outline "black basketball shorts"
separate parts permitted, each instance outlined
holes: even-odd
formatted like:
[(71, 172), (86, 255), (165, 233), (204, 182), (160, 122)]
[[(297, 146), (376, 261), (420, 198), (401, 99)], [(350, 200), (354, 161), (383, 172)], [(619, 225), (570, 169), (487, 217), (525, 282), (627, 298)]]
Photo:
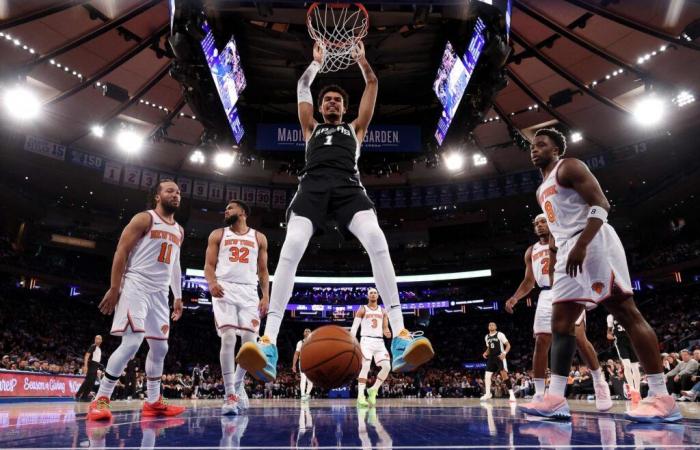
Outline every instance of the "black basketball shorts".
[(357, 177), (340, 171), (325, 171), (321, 173), (308, 173), (301, 177), (298, 189), (287, 211), (287, 220), (291, 218), (291, 213), (308, 218), (314, 224), (314, 235), (320, 235), (328, 230), (328, 221), (333, 220), (337, 223), (339, 231), (347, 238), (351, 239), (352, 235), (347, 228), (356, 213), (365, 210), (374, 209), (374, 205), (367, 195), (366, 191)]

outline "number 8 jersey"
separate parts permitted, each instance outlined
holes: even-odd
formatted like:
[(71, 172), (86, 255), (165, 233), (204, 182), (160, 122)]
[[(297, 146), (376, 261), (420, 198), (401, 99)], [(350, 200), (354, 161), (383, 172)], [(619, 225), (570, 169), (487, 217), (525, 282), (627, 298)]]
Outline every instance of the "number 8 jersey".
[(175, 264), (179, 264), (179, 258), (180, 248), (184, 235), (182, 227), (176, 222), (168, 223), (153, 210), (146, 211), (151, 217), (151, 227), (138, 242), (131, 252), (127, 262), (124, 278), (135, 281), (144, 288), (147, 293), (168, 291), (171, 280), (172, 271)]
[(573, 189), (561, 186), (558, 181), (557, 174), (558, 170), (565, 159), (560, 159), (539, 187), (537, 191), (537, 199), (547, 219), (550, 232), (555, 239), (555, 243), (558, 248), (565, 241), (582, 231), (586, 224), (589, 206), (581, 196)]
[(219, 244), (219, 248), (218, 261), (215, 273), (217, 280), (232, 283), (258, 286), (258, 281), (257, 271), (258, 251), (258, 244), (255, 230), (249, 227), (248, 231), (244, 234), (240, 235), (235, 233), (228, 227), (224, 228), (222, 238)]

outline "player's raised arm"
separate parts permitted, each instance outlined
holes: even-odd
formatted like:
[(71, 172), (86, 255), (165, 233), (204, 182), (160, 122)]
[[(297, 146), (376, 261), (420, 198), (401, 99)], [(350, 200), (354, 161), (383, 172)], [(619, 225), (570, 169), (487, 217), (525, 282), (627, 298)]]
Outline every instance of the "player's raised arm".
[(142, 212), (135, 215), (129, 223), (124, 229), (119, 239), (113, 260), (111, 275), (110, 287), (98, 307), (103, 314), (112, 314), (119, 298), (119, 293), (126, 268), (129, 255), (138, 242), (148, 231), (151, 225), (151, 215), (146, 212)]
[(505, 305), (505, 310), (509, 313), (513, 314), (513, 308), (521, 298), (528, 294), (535, 287), (535, 279), (532, 268), (532, 250), (533, 246), (530, 246), (525, 253), (524, 259), (526, 268), (524, 277), (516, 291), (507, 301)]
[(205, 269), (204, 267), (205, 277), (211, 294), (213, 298), (219, 298), (223, 297), (224, 293), (223, 289), (218, 282), (215, 274), (218, 261), (219, 246), (223, 236), (223, 229), (216, 229), (210, 233), (205, 258)]
[(299, 79), (297, 87), (298, 107), (298, 115), (305, 141), (308, 141), (316, 124), (314, 117), (313, 99), (311, 94), (310, 87), (322, 65), (323, 57), (323, 50), (319, 44), (315, 42), (313, 51), (314, 55), (314, 61), (308, 67)]
[(265, 317), (268, 311), (269, 305), (269, 285), (268, 254), (268, 242), (265, 235), (256, 231), (256, 235), (259, 247), (257, 264), (258, 266), (258, 277), (262, 295), (259, 306), (259, 310), (261, 317)]
[(357, 61), (366, 83), (365, 89), (362, 96), (360, 104), (357, 118), (352, 124), (359, 142), (362, 142), (369, 126), (374, 112), (378, 90), (378, 80), (374, 72), (365, 57), (364, 44), (359, 40), (357, 54)]
[(583, 162), (575, 159), (567, 159), (561, 165), (559, 172), (559, 180), (565, 186), (569, 186), (577, 192), (590, 207), (587, 223), (569, 254), (566, 266), (566, 273), (573, 277), (582, 272), (582, 266), (586, 253), (586, 248), (606, 221), (610, 205), (597, 180)]

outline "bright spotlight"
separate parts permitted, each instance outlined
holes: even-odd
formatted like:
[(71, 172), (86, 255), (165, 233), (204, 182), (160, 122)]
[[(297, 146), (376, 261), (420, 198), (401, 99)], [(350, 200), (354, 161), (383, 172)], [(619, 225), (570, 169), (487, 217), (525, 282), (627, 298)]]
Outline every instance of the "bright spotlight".
[(575, 131), (571, 133), (570, 137), (570, 141), (571, 143), (575, 143), (580, 142), (583, 138), (583, 136), (581, 132)]
[(681, 91), (673, 100), (673, 102), (677, 104), (678, 107), (682, 107), (687, 105), (695, 101), (695, 98), (693, 94), (687, 91)]
[(96, 124), (91, 127), (91, 134), (96, 137), (99, 138), (103, 138), (104, 136), (104, 127)]
[(443, 157), (446, 166), (449, 171), (455, 171), (459, 170), (463, 167), (464, 163), (464, 158), (461, 153), (456, 151), (452, 151), (443, 155)]
[(204, 153), (201, 150), (197, 149), (190, 154), (189, 161), (195, 164), (204, 164), (206, 160)]
[(214, 159), (214, 163), (217, 168), (222, 169), (229, 169), (233, 164), (235, 159), (233, 154), (230, 152), (221, 151), (215, 155)]
[(487, 158), (483, 155), (479, 153), (477, 153), (473, 155), (473, 160), (474, 166), (481, 166), (487, 164)]
[(23, 120), (28, 120), (36, 118), (41, 113), (41, 104), (36, 95), (29, 90), (23, 87), (15, 87), (6, 91), (4, 97), (4, 102), (9, 114), (16, 119)]
[(132, 130), (127, 129), (123, 129), (117, 134), (116, 139), (117, 144), (125, 153), (132, 154), (138, 152), (142, 146), (144, 141), (142, 136)]
[(640, 100), (634, 108), (633, 113), (635, 119), (640, 125), (647, 126), (652, 126), (660, 123), (665, 113), (666, 106), (664, 101), (653, 95), (650, 95)]

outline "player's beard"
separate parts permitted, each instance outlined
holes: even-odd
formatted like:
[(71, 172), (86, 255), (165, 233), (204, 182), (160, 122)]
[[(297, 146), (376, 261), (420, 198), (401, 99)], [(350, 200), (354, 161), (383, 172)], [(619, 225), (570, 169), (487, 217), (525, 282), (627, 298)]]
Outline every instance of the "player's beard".
[(225, 224), (228, 226), (234, 226), (237, 222), (239, 218), (239, 216), (237, 215), (231, 215), (233, 216), (226, 217), (225, 220)]
[(178, 209), (179, 205), (175, 205), (171, 202), (167, 202), (165, 201), (161, 203), (161, 205), (164, 211), (168, 214), (174, 214)]

